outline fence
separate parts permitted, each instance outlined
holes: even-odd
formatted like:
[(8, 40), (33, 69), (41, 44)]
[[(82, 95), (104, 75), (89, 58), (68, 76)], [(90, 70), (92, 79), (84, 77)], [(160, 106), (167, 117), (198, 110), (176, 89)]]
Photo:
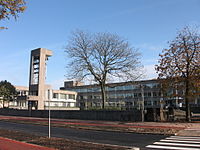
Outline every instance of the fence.
[[(102, 110), (90, 110), (92, 111), (86, 110), (51, 110), (51, 118), (70, 119), (90, 120), (97, 120), (116, 121), (140, 121), (142, 120), (142, 116), (141, 111), (137, 110), (123, 111)], [(0, 109), (0, 115), (22, 116), (27, 117), (38, 117), (47, 118), (48, 116), (48, 110), (31, 110), (33, 111), (26, 110), (8, 109)]]

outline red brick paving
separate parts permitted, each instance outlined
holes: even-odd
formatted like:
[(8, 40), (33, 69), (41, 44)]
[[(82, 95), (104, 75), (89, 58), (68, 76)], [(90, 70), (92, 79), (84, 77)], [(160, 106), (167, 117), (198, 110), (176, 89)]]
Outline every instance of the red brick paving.
[(44, 147), (36, 145), (26, 143), (13, 140), (5, 138), (0, 137), (0, 150), (55, 150), (55, 149)]

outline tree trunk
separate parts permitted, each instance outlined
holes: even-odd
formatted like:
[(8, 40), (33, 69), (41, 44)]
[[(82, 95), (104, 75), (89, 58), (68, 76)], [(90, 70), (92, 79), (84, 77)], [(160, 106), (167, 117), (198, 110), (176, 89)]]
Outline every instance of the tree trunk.
[(102, 102), (102, 109), (106, 108), (105, 107), (106, 99), (106, 95), (105, 84), (104, 83), (100, 83), (101, 88)]
[(186, 111), (186, 121), (190, 122), (191, 120), (190, 108), (189, 101), (189, 97), (188, 99), (189, 93), (189, 88), (188, 79), (186, 79), (186, 82), (185, 87), (186, 85), (185, 90), (185, 97)]

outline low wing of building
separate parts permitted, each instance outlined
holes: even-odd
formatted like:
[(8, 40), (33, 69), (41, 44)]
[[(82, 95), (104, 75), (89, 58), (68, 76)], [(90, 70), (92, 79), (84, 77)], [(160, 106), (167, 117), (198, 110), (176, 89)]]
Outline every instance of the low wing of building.
[[(76, 100), (77, 96), (77, 92), (64, 90), (59, 90), (47, 89), (45, 93), (45, 99), (43, 107), (43, 110), (46, 110), (50, 108), (52, 110), (79, 110), (79, 108), (77, 106)], [(13, 100), (9, 102), (9, 108), (20, 109), (28, 109), (30, 104), (30, 102), (29, 100), (31, 96), (31, 100), (34, 97), (29, 95), (29, 88), (24, 86), (15, 86), (17, 91), (17, 95)], [(31, 107), (32, 110), (37, 109), (36, 106), (32, 105), (31, 104), (32, 109)]]

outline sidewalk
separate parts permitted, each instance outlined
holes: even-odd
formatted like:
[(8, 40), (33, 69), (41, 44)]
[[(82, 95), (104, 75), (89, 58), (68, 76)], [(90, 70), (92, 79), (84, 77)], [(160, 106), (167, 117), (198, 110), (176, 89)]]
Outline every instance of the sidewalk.
[(32, 144), (30, 144), (26, 143), (13, 140), (5, 138), (0, 137), (0, 150), (55, 150), (55, 149), (44, 147)]
[(197, 124), (193, 124), (187, 128), (183, 130), (182, 130), (175, 135), (182, 136), (196, 136), (200, 137), (200, 123), (195, 123)]

